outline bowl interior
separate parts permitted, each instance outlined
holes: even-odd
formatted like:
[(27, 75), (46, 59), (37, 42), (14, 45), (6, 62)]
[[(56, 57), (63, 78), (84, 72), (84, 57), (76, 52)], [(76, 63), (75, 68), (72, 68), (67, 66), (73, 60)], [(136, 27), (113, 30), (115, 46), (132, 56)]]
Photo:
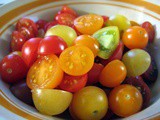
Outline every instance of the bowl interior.
[[(148, 47), (150, 52), (154, 57), (156, 61), (159, 71), (160, 69), (160, 64), (159, 57), (160, 59), (160, 54), (158, 54), (160, 51), (160, 27), (158, 27), (159, 23), (160, 23), (160, 19), (157, 19), (154, 15), (149, 12), (145, 10), (145, 8), (140, 7), (136, 7), (132, 5), (122, 4), (114, 2), (106, 1), (94, 1), (80, 2), (80, 0), (79, 0), (75, 2), (71, 1), (56, 2), (51, 2), (48, 4), (39, 6), (35, 8), (20, 14), (9, 21), (8, 23), (4, 25), (4, 30), (0, 37), (0, 60), (6, 55), (9, 53), (10, 37), (11, 33), (15, 28), (15, 23), (18, 19), (23, 17), (27, 17), (35, 21), (39, 19), (43, 19), (49, 21), (53, 20), (54, 15), (60, 10), (62, 5), (67, 4), (78, 12), (79, 15), (81, 15), (89, 13), (96, 13), (101, 15), (105, 15), (109, 16), (117, 14), (121, 14), (125, 16), (130, 20), (136, 21), (137, 22), (141, 24), (142, 22), (146, 21), (150, 21), (155, 27), (156, 31), (156, 35), (154, 43)], [(33, 108), (23, 103), (13, 96), (9, 89), (9, 85), (5, 83), (0, 80), (0, 87), (4, 94), (12, 101), (23, 110), (24, 110), (39, 117), (46, 119), (51, 119), (54, 117), (49, 117), (41, 114), (39, 113)], [(159, 99), (160, 97), (160, 79), (158, 74), (158, 79), (154, 84), (151, 89), (152, 91), (152, 97), (151, 101), (150, 106), (154, 105)], [(55, 120), (56, 118), (58, 119), (60, 117), (56, 117)], [(146, 108), (149, 109), (150, 107)]]

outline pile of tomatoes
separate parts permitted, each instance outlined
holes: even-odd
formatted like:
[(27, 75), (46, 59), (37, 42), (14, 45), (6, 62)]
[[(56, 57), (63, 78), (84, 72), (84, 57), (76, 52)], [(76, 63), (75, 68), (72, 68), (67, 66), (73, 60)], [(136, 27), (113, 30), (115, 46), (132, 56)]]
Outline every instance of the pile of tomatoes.
[(74, 10), (67, 6), (63, 6), (61, 10), (54, 16), (54, 20), (49, 22), (44, 20), (39, 20), (35, 22), (27, 18), (21, 18), (16, 24), (15, 31), (12, 31), (10, 49), (11, 47), (11, 53), (3, 58), (0, 64), (0, 74), (3, 81), (11, 84), (11, 91), (16, 97), (28, 104), (34, 105), (39, 112), (49, 115), (57, 115), (62, 113), (68, 109), (73, 119), (79, 120), (83, 119), (88, 120), (92, 120), (108, 119), (116, 115), (120, 117), (127, 117), (134, 114), (148, 106), (151, 98), (151, 92), (148, 85), (156, 80), (158, 72), (154, 59), (147, 51), (147, 45), (152, 44), (155, 34), (154, 28), (150, 22), (145, 22), (141, 25), (140, 25), (133, 21), (129, 21), (124, 15), (114, 15), (109, 17), (96, 14), (88, 14), (79, 16)]

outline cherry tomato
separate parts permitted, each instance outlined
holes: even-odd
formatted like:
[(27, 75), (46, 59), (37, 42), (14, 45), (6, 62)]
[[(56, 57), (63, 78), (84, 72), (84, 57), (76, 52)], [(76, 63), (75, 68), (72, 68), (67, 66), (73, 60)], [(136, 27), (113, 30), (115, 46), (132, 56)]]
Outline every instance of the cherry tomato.
[(39, 88), (54, 88), (58, 86), (62, 80), (63, 76), (63, 72), (58, 64), (58, 57), (55, 55), (53, 54), (52, 54), (45, 56), (41, 57), (33, 64), (29, 70), (28, 74), (27, 75), (27, 85), (28, 85), (30, 89)]
[(25, 80), (23, 80), (15, 84), (13, 84), (10, 88), (10, 89), (13, 95), (25, 103), (33, 106), (32, 94), (31, 91), (27, 85)]
[(53, 54), (60, 55), (60, 54), (63, 50), (67, 48), (67, 45), (65, 41), (61, 38), (57, 36), (48, 36), (44, 38), (44, 40), (43, 38), (39, 44), (38, 50), (38, 54), (41, 55)]
[(143, 80), (141, 76), (136, 76), (138, 77), (130, 77), (126, 78), (124, 82), (125, 84), (129, 84), (135, 86), (141, 93), (143, 98), (143, 102), (142, 109), (143, 109), (149, 106), (150, 101), (151, 97), (151, 91), (149, 87), (147, 85)]
[(59, 58), (59, 63), (61, 67), (64, 72), (70, 75), (77, 76), (79, 76), (85, 74), (92, 68), (94, 61), (94, 56), (91, 50), (88, 48), (84, 46), (80, 46), (80, 45), (78, 46), (73, 46), (66, 49), (62, 52)]
[(79, 17), (74, 20), (74, 24), (76, 28), (80, 33), (85, 34), (91, 35), (98, 30), (102, 28), (104, 21), (102, 17), (102, 16), (94, 14), (86, 14), (88, 15), (84, 15)]
[(122, 84), (124, 85), (121, 85), (117, 87), (116, 87), (110, 92), (109, 97), (109, 104), (112, 111), (117, 115), (123, 117), (127, 117), (136, 113), (141, 109), (143, 101), (142, 96), (138, 89), (136, 87), (126, 84)]
[(106, 24), (106, 26), (117, 26), (120, 32), (121, 33), (127, 29), (131, 26), (130, 21), (124, 16), (119, 14), (115, 14), (117, 15), (114, 15), (110, 17), (109, 18), (109, 19)]
[(35, 36), (33, 32), (27, 28), (23, 27), (22, 26), (19, 30), (20, 33), (24, 36), (25, 36), (26, 40), (29, 40), (30, 38), (34, 38)]
[(102, 119), (105, 115), (108, 109), (108, 100), (106, 95), (104, 91), (101, 89), (97, 87), (93, 86), (87, 86), (89, 87), (85, 87), (80, 90), (73, 95), (73, 99), (72, 100), (71, 105), (70, 105), (74, 115), (79, 119), (82, 120), (98, 120)]
[(23, 46), (22, 49), (22, 57), (25, 62), (29, 68), (34, 62), (35, 62), (38, 56), (38, 52), (37, 54), (39, 44), (42, 39), (43, 38), (32, 38), (27, 41), (26, 42)]
[(10, 54), (6, 56), (5, 56), (0, 63), (0, 73), (1, 77), (4, 82), (13, 83), (19, 82), (20, 81), (24, 79), (27, 74), (28, 69), (27, 66), (21, 57), (21, 56), (14, 54)]
[(72, 93), (66, 91), (53, 89), (33, 89), (32, 92), (32, 96), (36, 109), (42, 113), (48, 115), (56, 115), (61, 113), (65, 111), (69, 106), (71, 102), (72, 98)]
[(39, 19), (36, 23), (38, 29), (43, 29), (44, 31), (45, 26), (47, 23), (47, 21), (45, 20)]
[(34, 33), (34, 36), (37, 36), (38, 32), (38, 30), (36, 24), (30, 19), (26, 18), (22, 18), (17, 22), (16, 26), (16, 30), (18, 30), (18, 31), (23, 27), (27, 28), (28, 29)]
[(47, 31), (45, 35), (46, 36), (56, 35), (60, 37), (66, 42), (68, 46), (71, 46), (72, 45), (74, 40), (77, 36), (77, 35), (74, 29), (68, 26), (64, 25), (57, 25), (53, 27), (48, 30)]
[(86, 74), (79, 76), (72, 76), (65, 74), (63, 79), (60, 85), (59, 86), (61, 89), (69, 92), (76, 92), (83, 88), (86, 84), (87, 83), (88, 75)]
[(64, 5), (61, 10), (60, 13), (60, 14), (63, 13), (67, 13), (72, 15), (76, 17), (78, 16), (76, 12), (71, 8), (66, 5)]
[(45, 25), (44, 30), (45, 32), (52, 27), (58, 24), (57, 21), (51, 21), (53, 22), (49, 22)]
[(97, 83), (99, 81), (99, 77), (102, 70), (103, 70), (104, 66), (101, 64), (94, 63), (94, 64), (91, 69), (88, 73), (88, 78), (87, 85), (91, 85)]
[(110, 17), (106, 16), (103, 15), (102, 17), (104, 21), (103, 27), (107, 26), (106, 25), (106, 22), (110, 19), (108, 18)]
[(123, 53), (124, 46), (123, 42), (120, 41), (119, 44), (114, 52), (109, 58), (109, 59), (106, 60), (102, 59), (101, 58), (100, 63), (104, 65), (104, 66), (108, 64), (110, 62), (117, 59), (120, 60), (121, 60)]
[(14, 51), (21, 51), (22, 49), (23, 44), (26, 42), (26, 38), (23, 36), (25, 35), (23, 35), (19, 32), (18, 31), (14, 31), (13, 33), (12, 31), (11, 39), (12, 37), (11, 44), (11, 50)]
[(105, 66), (105, 67), (102, 71), (100, 75), (100, 77), (99, 81), (103, 86), (110, 87), (115, 87), (121, 84), (124, 80), (126, 78), (127, 72), (125, 65), (119, 60), (114, 60), (112, 61)]
[(74, 40), (74, 44), (77, 45), (83, 45), (89, 48), (89, 50), (90, 48), (96, 58), (97, 55), (99, 50), (99, 44), (96, 39), (89, 35), (81, 35), (79, 36)]
[(122, 40), (125, 46), (129, 48), (129, 49), (133, 49), (138, 48), (142, 49), (146, 47), (148, 43), (148, 36), (146, 30), (144, 28), (137, 26), (132, 26), (123, 33)]
[(72, 27), (75, 31), (77, 33), (77, 37), (78, 36), (82, 34), (77, 30), (75, 26), (73, 25)]
[(146, 30), (148, 35), (150, 43), (151, 42), (153, 42), (155, 37), (155, 30), (153, 26), (150, 22), (146, 21), (147, 22), (142, 23), (141, 27), (142, 25), (142, 29), (143, 28)]
[(130, 21), (131, 26), (141, 26), (136, 22), (134, 21)]
[(55, 20), (56, 20), (58, 24), (62, 25), (66, 25), (72, 27), (73, 25), (74, 20), (76, 17), (74, 15), (66, 13), (63, 13), (59, 14), (55, 16)]
[(151, 56), (145, 51), (141, 49), (133, 49), (127, 52), (123, 55), (122, 60), (126, 67), (127, 71), (127, 75), (128, 77), (133, 76), (133, 77), (141, 75), (145, 72), (146, 72), (149, 67), (151, 63)]
[(107, 59), (111, 56), (117, 47), (119, 43), (119, 31), (118, 27), (114, 26), (108, 26), (110, 27), (106, 27), (101, 29), (97, 31), (93, 34), (93, 37), (96, 38), (100, 45), (100, 49), (98, 53), (98, 55), (100, 58)]

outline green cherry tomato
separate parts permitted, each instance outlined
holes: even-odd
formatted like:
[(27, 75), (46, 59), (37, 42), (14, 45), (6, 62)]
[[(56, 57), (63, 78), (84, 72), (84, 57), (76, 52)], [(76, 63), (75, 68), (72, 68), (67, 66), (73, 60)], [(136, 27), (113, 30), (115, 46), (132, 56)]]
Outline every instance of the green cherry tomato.
[(48, 30), (47, 31), (45, 35), (45, 38), (47, 36), (56, 35), (60, 37), (66, 42), (68, 46), (71, 46), (72, 45), (74, 40), (77, 36), (77, 35), (74, 29), (70, 27), (63, 25), (57, 25), (52, 27)]
[(93, 34), (93, 37), (96, 38), (100, 45), (100, 51), (98, 52), (98, 56), (104, 59), (108, 59), (113, 53), (116, 48), (117, 48), (119, 41), (119, 32), (118, 27), (114, 26), (108, 26), (110, 27), (106, 27), (99, 30)]
[(125, 30), (129, 28), (131, 25), (130, 21), (124, 16), (122, 15), (116, 14), (118, 15), (114, 15), (110, 17), (106, 24), (106, 26), (117, 26), (119, 28), (120, 32), (120, 33)]

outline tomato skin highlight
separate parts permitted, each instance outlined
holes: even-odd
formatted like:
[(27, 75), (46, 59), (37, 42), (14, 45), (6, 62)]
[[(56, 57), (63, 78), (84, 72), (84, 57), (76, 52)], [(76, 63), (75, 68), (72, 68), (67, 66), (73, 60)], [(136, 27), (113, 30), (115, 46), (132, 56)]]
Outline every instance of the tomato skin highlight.
[(11, 49), (12, 53), (14, 51), (21, 51), (22, 49), (22, 47), (26, 41), (26, 39), (24, 35), (17, 31), (13, 31), (11, 37), (12, 38), (11, 43)]
[(44, 88), (48, 89), (55, 88), (60, 84), (63, 78), (63, 72), (58, 63), (59, 60), (57, 56), (53, 54), (51, 54), (49, 55), (43, 56), (38, 59), (37, 60), (30, 68), (27, 75), (27, 84), (30, 89), (39, 88)]
[(12, 54), (12, 53), (4, 57), (0, 63), (0, 74), (3, 81), (9, 83), (16, 83), (24, 79), (27, 74), (28, 70), (28, 68), (24, 61), (23, 60), (21, 56), (14, 54)]
[(42, 39), (43, 38), (31, 38), (30, 40), (26, 41), (27, 42), (23, 45), (22, 50), (22, 57), (25, 62), (29, 68), (34, 62), (35, 62), (38, 56), (38, 52), (37, 54), (39, 44)]
[(101, 59), (100, 62), (102, 64), (105, 66), (106, 65), (110, 62), (117, 59), (120, 60), (121, 60), (123, 53), (124, 46), (123, 42), (120, 41), (119, 44), (114, 52), (109, 58), (110, 59), (104, 60), (106, 59)]
[(102, 17), (102, 16), (94, 14), (86, 14), (88, 15), (83, 15), (79, 17), (74, 20), (74, 25), (79, 32), (83, 34), (86, 34), (91, 35), (98, 30), (102, 28), (104, 21)]
[(60, 13), (60, 14), (63, 13), (67, 13), (72, 15), (76, 17), (79, 16), (77, 14), (73, 9), (66, 5), (64, 5), (61, 10)]
[(87, 83), (88, 75), (87, 74), (79, 76), (72, 76), (65, 74), (61, 83), (59, 86), (61, 89), (69, 92), (76, 92), (83, 88), (86, 84)]
[(99, 49), (99, 44), (95, 38), (89, 35), (81, 35), (77, 37), (74, 41), (74, 45), (83, 45), (89, 48), (93, 53), (95, 57), (97, 56)]
[(55, 36), (48, 36), (44, 38), (44, 40), (43, 38), (39, 44), (38, 50), (38, 54), (41, 55), (53, 54), (60, 55), (60, 54), (63, 50), (67, 48), (67, 44), (66, 43), (61, 37)]
[(146, 21), (147, 22), (142, 23), (141, 27), (142, 25), (142, 29), (143, 28), (146, 30), (149, 38), (149, 41), (152, 43), (154, 41), (155, 35), (155, 30), (153, 26), (150, 22)]
[(142, 95), (141, 94), (137, 88), (133, 86), (126, 84), (124, 84), (116, 87), (110, 92), (109, 97), (109, 104), (112, 111), (117, 115), (123, 117), (127, 117), (136, 113), (141, 109), (143, 101)]
[(26, 18), (22, 18), (17, 22), (16, 26), (16, 30), (18, 30), (18, 31), (23, 27), (28, 29), (33, 32), (34, 36), (37, 36), (38, 32), (38, 30), (36, 24), (30, 19)]
[(74, 20), (76, 17), (71, 14), (66, 13), (62, 13), (57, 15), (56, 14), (55, 20), (56, 20), (58, 24), (62, 25), (66, 25), (72, 27), (73, 25)]
[(148, 35), (145, 29), (139, 26), (133, 26), (131, 27), (124, 32), (122, 37), (122, 41), (126, 47), (130, 49), (133, 49), (137, 48), (142, 49), (146, 47), (148, 43)]
[(108, 64), (105, 66), (100, 75), (99, 81), (103, 86), (110, 87), (115, 87), (121, 84), (124, 80), (126, 78), (127, 72), (125, 65), (119, 60), (114, 60), (112, 61)]

